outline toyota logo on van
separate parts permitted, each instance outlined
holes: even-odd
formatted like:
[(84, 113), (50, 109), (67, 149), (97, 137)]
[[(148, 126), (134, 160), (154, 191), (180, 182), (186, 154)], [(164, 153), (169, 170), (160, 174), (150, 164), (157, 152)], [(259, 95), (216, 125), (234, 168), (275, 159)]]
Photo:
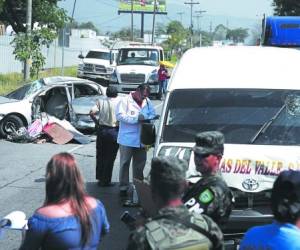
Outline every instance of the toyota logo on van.
[(245, 190), (252, 191), (256, 190), (259, 186), (259, 182), (258, 184), (257, 180), (253, 179), (247, 179), (243, 181), (242, 184), (242, 185)]

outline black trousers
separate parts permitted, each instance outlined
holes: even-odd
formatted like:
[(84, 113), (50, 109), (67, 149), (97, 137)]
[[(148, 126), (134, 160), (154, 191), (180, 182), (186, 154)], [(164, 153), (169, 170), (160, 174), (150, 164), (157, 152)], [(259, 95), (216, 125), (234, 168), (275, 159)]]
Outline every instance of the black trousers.
[(97, 131), (96, 150), (96, 179), (102, 183), (107, 184), (111, 182), (113, 168), (116, 157), (118, 151), (119, 145), (117, 141), (118, 128), (109, 127), (105, 126), (100, 126)]

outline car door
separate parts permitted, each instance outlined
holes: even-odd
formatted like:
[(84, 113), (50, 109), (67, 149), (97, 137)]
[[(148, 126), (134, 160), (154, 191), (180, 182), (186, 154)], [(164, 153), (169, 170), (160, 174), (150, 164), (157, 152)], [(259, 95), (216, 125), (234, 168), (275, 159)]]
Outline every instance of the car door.
[(91, 109), (96, 103), (97, 99), (103, 97), (103, 93), (100, 87), (97, 86), (97, 84), (91, 84), (83, 82), (78, 82), (80, 83), (73, 83), (72, 94), (73, 97), (71, 102), (72, 106), (73, 116), (76, 122), (77, 123), (81, 121), (87, 122), (88, 123), (92, 123), (92, 121), (89, 115), (89, 113)]

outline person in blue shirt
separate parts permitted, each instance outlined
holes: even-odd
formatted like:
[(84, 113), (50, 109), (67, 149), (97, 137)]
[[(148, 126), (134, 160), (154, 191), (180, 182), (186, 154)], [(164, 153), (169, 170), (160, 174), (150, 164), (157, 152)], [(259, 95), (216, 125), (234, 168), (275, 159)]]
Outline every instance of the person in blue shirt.
[(119, 174), (120, 196), (125, 198), (128, 194), (129, 182), (129, 169), (131, 160), (132, 160), (133, 178), (144, 180), (143, 172), (146, 162), (146, 149), (141, 143), (140, 137), (141, 123), (145, 121), (145, 119), (153, 119), (156, 115), (153, 105), (148, 97), (150, 94), (150, 87), (146, 84), (140, 84), (135, 91), (130, 93), (119, 102), (116, 108), (116, 116), (119, 123), (119, 131), (117, 140), (120, 146), (120, 170)]
[(273, 250), (300, 250), (300, 171), (287, 170), (280, 173), (273, 186), (271, 198), (271, 207), (275, 219), (273, 223), (261, 226), (257, 226), (252, 228), (247, 231), (242, 241), (239, 249), (242, 250), (268, 249)]
[(88, 196), (84, 188), (83, 178), (80, 173), (75, 160), (71, 154), (67, 153), (60, 153), (53, 156), (47, 164), (46, 173), (46, 194), (45, 201), (42, 207), (38, 208), (28, 221), (28, 229), (22, 244), (19, 250), (48, 250), (52, 249), (67, 250), (97, 250), (102, 235), (108, 233), (109, 229), (109, 224), (107, 218), (105, 209), (102, 203), (92, 197)]

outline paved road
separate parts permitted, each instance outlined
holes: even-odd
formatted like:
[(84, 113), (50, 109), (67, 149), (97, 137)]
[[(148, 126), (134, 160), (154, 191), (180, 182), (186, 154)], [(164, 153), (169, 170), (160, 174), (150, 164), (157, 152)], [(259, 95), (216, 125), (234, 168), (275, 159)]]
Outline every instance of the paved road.
[[(88, 193), (101, 200), (104, 204), (106, 208), (111, 226), (111, 233), (105, 237), (100, 245), (100, 249), (115, 250), (124, 249), (129, 233), (127, 229), (119, 219), (122, 212), (128, 209), (121, 206), (118, 195), (118, 187), (101, 188), (96, 185), (95, 176), (95, 142), (85, 145), (71, 144), (59, 145), (48, 143), (39, 145), (35, 144), (20, 144), (8, 142), (0, 139), (0, 218), (12, 211), (16, 210), (20, 210), (25, 212), (27, 216), (30, 216), (36, 208), (42, 205), (44, 198), (44, 184), (45, 167), (48, 161), (53, 154), (64, 151), (70, 152), (74, 154), (84, 176)], [(0, 250), (11, 250), (18, 249), (21, 241), (21, 236), (20, 231), (5, 231), (0, 237)], [(117, 156), (113, 173), (113, 181), (118, 182), (119, 160), (119, 156)], [(152, 155), (152, 149), (148, 153), (148, 163), (144, 173), (147, 174), (149, 170), (149, 165)], [(154, 100), (158, 113), (160, 113), (161, 103)], [(95, 139), (95, 135), (90, 137)]]

